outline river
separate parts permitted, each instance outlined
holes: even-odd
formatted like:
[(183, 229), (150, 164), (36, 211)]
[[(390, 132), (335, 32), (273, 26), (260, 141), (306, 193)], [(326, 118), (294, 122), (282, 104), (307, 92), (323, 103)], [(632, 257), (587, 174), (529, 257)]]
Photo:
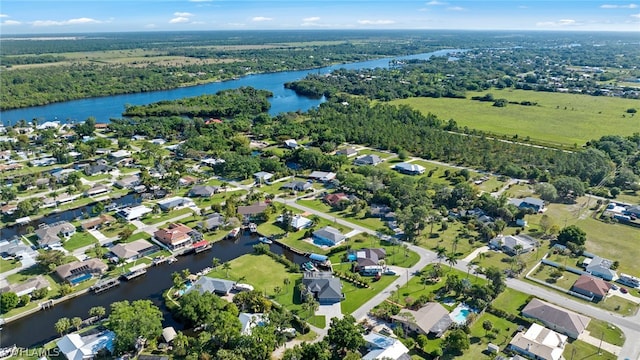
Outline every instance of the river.
[[(124, 300), (149, 299), (162, 310), (164, 317), (163, 325), (182, 329), (182, 325), (175, 321), (164, 305), (162, 293), (173, 285), (171, 273), (185, 269), (189, 269), (193, 274), (212, 265), (212, 259), (215, 257), (225, 262), (246, 254), (253, 253), (253, 245), (258, 244), (258, 236), (246, 234), (235, 241), (229, 240), (224, 240), (214, 243), (212, 249), (198, 254), (190, 254), (178, 257), (178, 261), (172, 264), (164, 264), (148, 268), (147, 274), (128, 282), (123, 281), (120, 286), (107, 290), (100, 294), (88, 293), (60, 303), (48, 310), (42, 310), (21, 319), (5, 324), (0, 332), (0, 347), (15, 345), (24, 348), (34, 347), (57, 337), (54, 327), (55, 322), (62, 317), (72, 318), (77, 316), (83, 318), (87, 318), (89, 309), (95, 306), (102, 306), (108, 309), (111, 303)], [(274, 243), (270, 245), (271, 251), (278, 254), (284, 254), (288, 259), (300, 264), (309, 260), (304, 257), (287, 250)]]
[[(305, 111), (322, 103), (325, 99), (315, 99), (299, 96), (293, 91), (284, 88), (284, 83), (301, 79), (311, 73), (326, 74), (338, 69), (348, 69), (352, 70), (378, 68), (388, 68), (391, 60), (428, 59), (433, 56), (441, 56), (464, 51), (457, 49), (446, 49), (428, 53), (392, 58), (385, 58), (362, 62), (336, 65), (317, 69), (250, 75), (234, 80), (168, 90), (85, 99), (0, 112), (0, 121), (7, 126), (22, 120), (38, 119), (39, 123), (46, 121), (77, 122), (92, 116), (99, 122), (106, 123), (112, 118), (120, 118), (126, 104), (139, 105), (165, 100), (170, 100), (215, 93), (222, 90), (248, 86), (273, 92), (270, 113), (274, 115), (282, 112)], [(235, 242), (224, 241), (215, 243), (211, 252), (181, 257), (178, 263), (151, 268), (145, 276), (123, 284), (100, 295), (89, 294), (77, 297), (59, 304), (50, 310), (42, 311), (4, 325), (3, 329), (0, 333), (0, 347), (9, 346), (15, 344), (20, 347), (32, 347), (55, 338), (54, 323), (61, 317), (87, 317), (89, 309), (94, 306), (108, 307), (113, 302), (124, 300), (150, 299), (164, 311), (164, 325), (180, 327), (171, 317), (162, 304), (162, 292), (172, 285), (171, 273), (188, 268), (194, 273), (210, 265), (213, 257), (226, 261), (251, 252), (258, 238), (244, 236)], [(304, 259), (287, 251), (285, 256), (300, 264)], [(80, 216), (83, 210), (67, 212), (64, 216)], [(274, 243), (270, 248), (277, 253), (282, 253), (283, 249)], [(41, 221), (49, 222), (54, 218), (47, 218)]]
[(385, 58), (362, 62), (336, 65), (310, 70), (280, 72), (249, 75), (235, 80), (205, 84), (168, 90), (83, 99), (41, 106), (10, 110), (0, 112), (0, 120), (5, 126), (14, 124), (23, 119), (27, 121), (37, 118), (39, 123), (46, 121), (76, 122), (83, 121), (91, 116), (95, 117), (97, 122), (106, 123), (112, 118), (121, 118), (126, 104), (135, 105), (141, 105), (166, 100), (173, 100), (183, 98), (215, 93), (222, 90), (248, 86), (272, 92), (270, 114), (274, 115), (284, 112), (299, 111), (305, 111), (322, 103), (325, 99), (315, 99), (297, 95), (294, 91), (284, 88), (284, 83), (302, 79), (309, 73), (326, 74), (338, 69), (348, 69), (352, 70), (378, 68), (388, 68), (390, 60), (428, 59), (433, 56), (444, 56), (448, 54), (464, 51), (457, 49), (446, 49), (428, 53), (392, 58)]

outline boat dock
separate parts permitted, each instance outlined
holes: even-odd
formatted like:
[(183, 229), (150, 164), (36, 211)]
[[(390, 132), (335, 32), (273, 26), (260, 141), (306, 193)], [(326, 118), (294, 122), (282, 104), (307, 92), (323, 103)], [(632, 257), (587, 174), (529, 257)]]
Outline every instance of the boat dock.
[(116, 278), (111, 278), (109, 279), (105, 279), (97, 282), (97, 283), (90, 287), (90, 290), (97, 294), (117, 286), (120, 285), (120, 281)]
[(212, 248), (212, 244), (210, 243), (206, 240), (202, 240), (193, 244), (192, 245), (195, 254), (197, 254), (203, 252)]
[(275, 243), (283, 248), (296, 254), (304, 257), (308, 256), (308, 253), (301, 251), (282, 242), (276, 239), (273, 239), (272, 242)]
[(121, 276), (123, 279), (128, 281), (135, 278), (140, 276), (146, 274), (147, 270), (146, 269), (147, 265), (145, 264), (139, 264), (141, 265), (137, 265), (130, 268), (129, 272), (126, 273)]
[(159, 265), (165, 263), (171, 264), (177, 261), (177, 259), (176, 258), (172, 256), (168, 257), (164, 256), (157, 256), (159, 257), (155, 257), (152, 261), (152, 263), (154, 266)]

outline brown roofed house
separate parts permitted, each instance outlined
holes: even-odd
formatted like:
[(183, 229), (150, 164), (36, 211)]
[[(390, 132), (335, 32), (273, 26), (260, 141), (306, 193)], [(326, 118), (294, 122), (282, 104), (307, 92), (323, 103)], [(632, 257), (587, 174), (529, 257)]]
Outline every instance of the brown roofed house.
[(105, 214), (103, 214), (98, 217), (93, 218), (86, 221), (81, 224), (82, 228), (86, 231), (87, 230), (91, 230), (100, 228), (103, 225), (107, 225), (111, 223), (115, 222), (115, 217), (114, 219), (111, 215)]
[(593, 302), (598, 302), (604, 299), (607, 295), (612, 286), (609, 283), (599, 278), (593, 276), (587, 275), (581, 275), (576, 281), (573, 285), (570, 290), (576, 293), (592, 299)]
[(94, 276), (104, 274), (108, 269), (108, 265), (97, 259), (93, 258), (82, 261), (78, 261), (58, 266), (55, 270), (56, 274), (62, 279), (74, 285), (89, 279)]
[(177, 223), (171, 223), (168, 227), (164, 229), (160, 229), (154, 232), (154, 237), (159, 241), (169, 246), (170, 248), (175, 249), (181, 248), (189, 245), (192, 243), (192, 239), (189, 233), (193, 231), (191, 228), (185, 225)]

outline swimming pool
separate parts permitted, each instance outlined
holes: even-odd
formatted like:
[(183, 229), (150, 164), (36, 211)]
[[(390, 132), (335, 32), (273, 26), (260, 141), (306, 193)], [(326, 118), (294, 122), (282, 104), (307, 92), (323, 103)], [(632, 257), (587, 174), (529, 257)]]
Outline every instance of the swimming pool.
[(77, 277), (69, 279), (69, 282), (73, 285), (75, 285), (92, 278), (92, 275), (90, 274), (85, 273)]
[(450, 318), (456, 323), (460, 325), (465, 325), (469, 314), (477, 312), (476, 311), (465, 304), (461, 303), (449, 314)]

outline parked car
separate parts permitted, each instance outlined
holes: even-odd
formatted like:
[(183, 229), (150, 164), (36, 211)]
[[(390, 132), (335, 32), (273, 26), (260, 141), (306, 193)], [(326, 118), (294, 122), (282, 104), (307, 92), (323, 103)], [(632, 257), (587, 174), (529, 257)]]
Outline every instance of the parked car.
[(622, 287), (620, 288), (620, 292), (624, 293), (622, 294), (627, 294), (628, 292), (628, 290), (626, 288)]
[(618, 290), (619, 288), (617, 285), (613, 284), (612, 283), (611, 289), (614, 290)]

